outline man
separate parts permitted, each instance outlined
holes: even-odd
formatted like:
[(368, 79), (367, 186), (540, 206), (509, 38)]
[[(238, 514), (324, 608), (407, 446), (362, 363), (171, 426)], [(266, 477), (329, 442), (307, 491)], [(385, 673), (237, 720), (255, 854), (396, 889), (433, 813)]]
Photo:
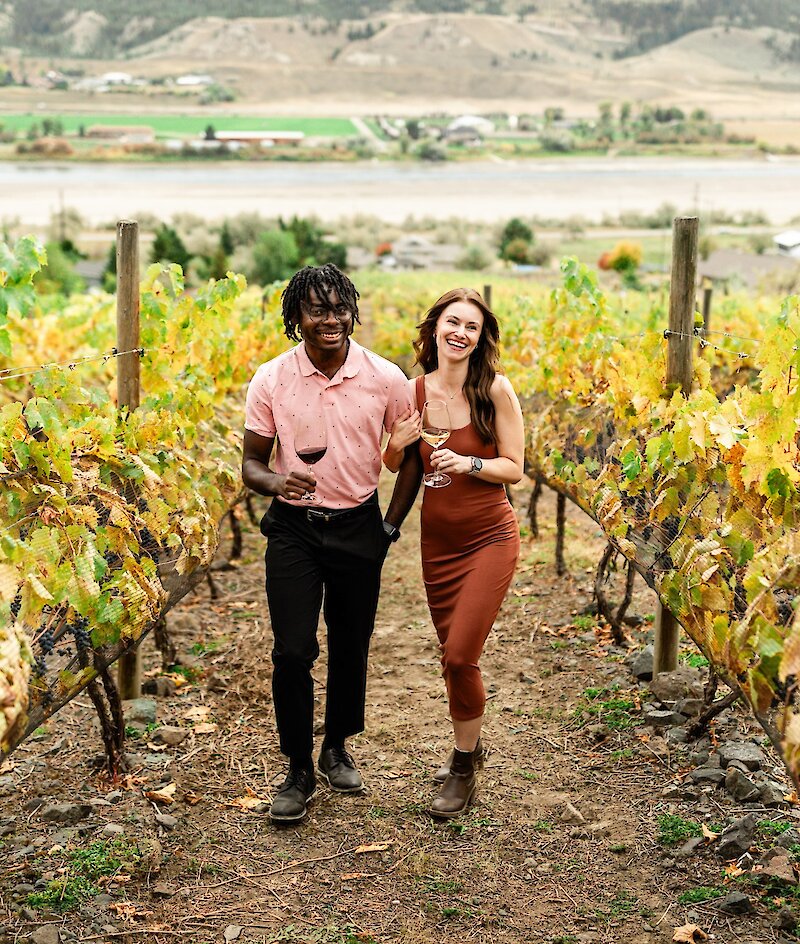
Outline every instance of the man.
[[(266, 590), (273, 632), (273, 696), (281, 750), (289, 759), (289, 772), (269, 811), (273, 822), (290, 823), (303, 819), (317, 783), (313, 763), (313, 682), (310, 671), (318, 655), (317, 626), (323, 599), (329, 654), (324, 738), (317, 770), (336, 792), (358, 792), (364, 787), (361, 776), (345, 746), (345, 739), (363, 730), (368, 650), (377, 608), (381, 568), (390, 544), (400, 538), (399, 528), (414, 501), (421, 476), (416, 450), (410, 450), (399, 472), (386, 517), (382, 519), (376, 492), (381, 465), (381, 434), (413, 408), (407, 382), (399, 368), (357, 344), (351, 337), (358, 315), (358, 293), (350, 280), (334, 265), (302, 268), (291, 280), (281, 296), (285, 333), (299, 345), (259, 367), (248, 389), (242, 471), (244, 484), (260, 494), (276, 496), (261, 524), (268, 539), (266, 555)], [(325, 416), (327, 451), (310, 472), (295, 454), (295, 433), (305, 412)], [(269, 466), (276, 438), (278, 442), (274, 470)], [(302, 498), (314, 492), (318, 504)]]

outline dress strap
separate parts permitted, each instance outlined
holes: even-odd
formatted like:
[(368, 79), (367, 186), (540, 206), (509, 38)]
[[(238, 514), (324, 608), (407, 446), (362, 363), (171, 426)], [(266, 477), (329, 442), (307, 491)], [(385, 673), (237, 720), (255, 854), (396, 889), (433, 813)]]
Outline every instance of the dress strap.
[(417, 377), (415, 381), (415, 393), (417, 410), (422, 413), (425, 401), (425, 378), (424, 374)]

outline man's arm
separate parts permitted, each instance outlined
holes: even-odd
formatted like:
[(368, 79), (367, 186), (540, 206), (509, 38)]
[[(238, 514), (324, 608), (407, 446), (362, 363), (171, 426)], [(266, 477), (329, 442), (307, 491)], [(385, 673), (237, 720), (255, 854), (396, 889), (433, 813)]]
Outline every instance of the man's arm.
[(243, 483), (249, 488), (262, 495), (279, 495), (290, 500), (297, 500), (306, 492), (313, 491), (316, 483), (314, 476), (304, 472), (291, 472), (286, 476), (273, 472), (269, 467), (269, 463), (276, 438), (262, 436), (246, 428), (244, 434), (242, 472)]
[(414, 443), (405, 449), (405, 454), (396, 479), (392, 495), (385, 519), (390, 524), (399, 529), (414, 503), (421, 481), (423, 469), (422, 462), (418, 449)]

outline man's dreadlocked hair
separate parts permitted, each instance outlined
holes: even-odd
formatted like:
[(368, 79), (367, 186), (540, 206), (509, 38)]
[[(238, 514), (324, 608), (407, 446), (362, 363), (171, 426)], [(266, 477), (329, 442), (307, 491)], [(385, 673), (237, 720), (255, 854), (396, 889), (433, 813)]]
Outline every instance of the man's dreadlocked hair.
[(330, 305), (330, 295), (334, 290), (338, 295), (341, 303), (347, 305), (352, 313), (354, 323), (360, 323), (357, 301), (360, 295), (352, 282), (336, 265), (331, 263), (320, 266), (306, 266), (294, 275), (282, 293), (282, 308), (285, 333), (291, 340), (301, 340), (298, 330), (301, 314), (300, 305), (309, 300), (309, 293), (313, 289), (322, 304)]

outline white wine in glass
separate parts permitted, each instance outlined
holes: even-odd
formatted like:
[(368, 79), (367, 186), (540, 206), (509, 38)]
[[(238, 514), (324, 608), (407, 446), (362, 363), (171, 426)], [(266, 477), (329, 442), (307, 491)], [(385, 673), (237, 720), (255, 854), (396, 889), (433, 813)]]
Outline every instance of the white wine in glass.
[[(311, 413), (298, 416), (295, 422), (295, 451), (299, 458), (305, 463), (310, 474), (313, 470), (312, 466), (325, 456), (327, 449), (327, 428), (322, 409), (317, 413)], [(322, 503), (314, 492), (305, 492), (300, 500), (307, 503)]]
[[(425, 402), (423, 409), (421, 438), (435, 450), (442, 446), (449, 438), (451, 426), (447, 405), (444, 400), (431, 400)], [(443, 487), (451, 484), (451, 479), (447, 474), (436, 471), (424, 475), (422, 480), (425, 485), (431, 487)]]

